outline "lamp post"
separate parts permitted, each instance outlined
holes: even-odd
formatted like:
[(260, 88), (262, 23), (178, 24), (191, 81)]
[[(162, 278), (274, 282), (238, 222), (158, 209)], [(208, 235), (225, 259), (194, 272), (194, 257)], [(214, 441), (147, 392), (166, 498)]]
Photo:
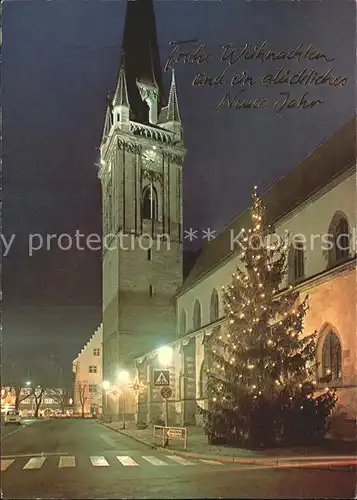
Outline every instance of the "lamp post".
[[(126, 419), (125, 421), (126, 415), (126, 387), (129, 381), (130, 377), (129, 372), (125, 370), (118, 372), (118, 383), (123, 386), (123, 427), (121, 428), (125, 429), (126, 427)], [(120, 393), (118, 396), (118, 403), (120, 400)]]
[[(31, 414), (33, 417), (34, 409), (34, 403), (33, 394), (31, 397)], [(28, 380), (25, 384), (27, 387), (31, 387), (32, 383), (32, 382)]]
[(108, 390), (110, 386), (110, 382), (106, 380), (102, 382), (102, 386), (104, 391), (105, 397), (105, 419), (107, 422), (108, 416)]
[[(173, 355), (173, 350), (171, 347), (167, 346), (162, 346), (158, 351), (158, 360), (161, 366), (168, 368), (169, 368), (170, 365), (172, 361)], [(168, 398), (165, 398), (165, 426), (168, 427), (168, 422), (169, 424), (168, 418), (169, 414), (168, 413)]]

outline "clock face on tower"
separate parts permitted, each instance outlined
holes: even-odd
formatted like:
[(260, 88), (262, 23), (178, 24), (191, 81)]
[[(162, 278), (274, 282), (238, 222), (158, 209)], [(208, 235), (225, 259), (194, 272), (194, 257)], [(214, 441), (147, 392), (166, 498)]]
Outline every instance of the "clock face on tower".
[(157, 153), (154, 148), (150, 148), (152, 149), (146, 149), (143, 153), (143, 159), (145, 163), (145, 164), (149, 166), (154, 164), (157, 157)]

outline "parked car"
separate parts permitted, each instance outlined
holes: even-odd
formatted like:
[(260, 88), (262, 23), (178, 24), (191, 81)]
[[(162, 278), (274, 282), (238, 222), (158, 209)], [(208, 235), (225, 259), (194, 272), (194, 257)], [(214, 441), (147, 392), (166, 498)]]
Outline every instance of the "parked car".
[(10, 410), (5, 415), (4, 423), (7, 424), (14, 424), (21, 425), (21, 416), (19, 412), (20, 411)]

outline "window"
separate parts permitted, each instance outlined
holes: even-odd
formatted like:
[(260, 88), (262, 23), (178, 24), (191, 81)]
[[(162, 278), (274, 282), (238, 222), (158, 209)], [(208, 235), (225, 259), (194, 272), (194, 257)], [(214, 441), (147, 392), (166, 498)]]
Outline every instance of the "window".
[(152, 286), (150, 283), (149, 288), (149, 294), (151, 298), (154, 297), (155, 293), (155, 289), (153, 284)]
[(212, 292), (211, 296), (210, 307), (210, 322), (216, 321), (219, 317), (219, 303), (218, 294), (216, 289), (215, 288)]
[(144, 219), (157, 220), (158, 216), (157, 192), (154, 186), (151, 184), (145, 187), (143, 191), (142, 198), (142, 218)]
[(44, 404), (53, 404), (56, 402), (52, 399), (54, 398), (45, 398), (44, 400)]
[(335, 332), (331, 332), (327, 334), (324, 340), (322, 348), (322, 378), (327, 381), (332, 380), (337, 380), (341, 378), (342, 374), (342, 366), (341, 345), (338, 337)]
[(93, 351), (93, 355), (95, 356), (99, 356), (100, 354), (100, 348), (94, 348)]
[(349, 257), (349, 245), (350, 241), (348, 220), (346, 216), (340, 212), (337, 212), (333, 217), (330, 225), (329, 232), (332, 237), (332, 248), (329, 249), (329, 265), (332, 266), (342, 262)]
[(336, 263), (348, 258), (349, 252), (349, 232), (348, 223), (345, 217), (341, 217), (336, 227), (335, 232), (335, 236), (334, 240), (336, 256)]
[(113, 225), (113, 211), (112, 188), (112, 180), (111, 176), (110, 176), (107, 182), (104, 202), (104, 224), (105, 234), (107, 234), (111, 232)]
[(97, 366), (94, 365), (90, 365), (89, 368), (89, 373), (97, 373)]
[(89, 387), (89, 393), (93, 394), (97, 392), (97, 386), (95, 385), (90, 384)]
[(198, 299), (197, 298), (194, 306), (193, 321), (193, 327), (195, 331), (201, 327), (201, 307), (200, 303)]
[(294, 282), (303, 278), (305, 273), (304, 266), (304, 246), (302, 242), (296, 242), (294, 250), (294, 263), (293, 261), (294, 268), (293, 272)]

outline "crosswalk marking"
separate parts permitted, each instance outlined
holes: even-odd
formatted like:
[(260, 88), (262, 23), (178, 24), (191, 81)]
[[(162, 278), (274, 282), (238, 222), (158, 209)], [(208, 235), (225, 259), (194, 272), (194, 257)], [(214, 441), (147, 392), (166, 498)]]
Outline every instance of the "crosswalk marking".
[(182, 457), (173, 455), (172, 456), (168, 456), (166, 457), (173, 461), (181, 465), (185, 465), (183, 466), (190, 465), (197, 465), (193, 462), (189, 461)]
[(223, 465), (223, 463), (222, 462), (218, 462), (213, 460), (200, 459), (201, 462), (214, 465)]
[(34, 457), (30, 459), (29, 460), (23, 468), (24, 469), (40, 469), (43, 465), (46, 459), (46, 457)]
[(156, 466), (168, 465), (168, 464), (164, 462), (157, 457), (153, 456), (142, 456), (142, 458), (146, 460), (152, 464)]
[(90, 458), (92, 465), (96, 467), (109, 466), (109, 464), (105, 458), (104, 456), (92, 456)]
[(1, 472), (5, 471), (15, 460), (13, 459), (4, 459), (6, 460), (1, 460)]
[(117, 456), (117, 458), (122, 465), (125, 466), (138, 466), (139, 464), (134, 461), (131, 457), (127, 456)]
[[(64, 454), (56, 457), (45, 456), (45, 454), (29, 456), (24, 455), (24, 462), (21, 461), (22, 456), (10, 455), (4, 457), (0, 457), (1, 472), (5, 472), (15, 461), (22, 462), (20, 466), (25, 470), (41, 469), (46, 461), (54, 460), (58, 468), (63, 469), (74, 468), (78, 467), (76, 457)], [(188, 460), (187, 458), (176, 455), (162, 455), (162, 459), (157, 456), (139, 456), (135, 459), (130, 456), (119, 455), (115, 457), (118, 461), (117, 464), (127, 467), (137, 467), (146, 465), (142, 463), (143, 460), (153, 466), (165, 466), (172, 465), (181, 466), (198, 465), (201, 463), (211, 465), (223, 465), (222, 463), (214, 460), (203, 459), (195, 460)], [(103, 456), (89, 456), (90, 464), (95, 467), (104, 467), (115, 466), (114, 462), (109, 463), (107, 458)]]
[(76, 463), (75, 462), (75, 457), (73, 456), (61, 456), (59, 462), (59, 468), (64, 468), (75, 467)]

